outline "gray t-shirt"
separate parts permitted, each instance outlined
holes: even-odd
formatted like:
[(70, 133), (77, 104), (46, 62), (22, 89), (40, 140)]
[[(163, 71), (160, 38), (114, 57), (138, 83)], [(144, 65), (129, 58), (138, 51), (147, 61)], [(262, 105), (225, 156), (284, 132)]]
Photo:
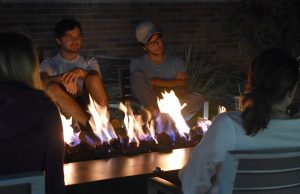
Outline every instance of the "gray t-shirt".
[(48, 58), (42, 61), (40, 65), (40, 71), (42, 72), (46, 72), (51, 76), (58, 75), (69, 71), (75, 68), (79, 68), (83, 69), (87, 71), (95, 70), (95, 71), (99, 72), (100, 77), (101, 76), (98, 62), (97, 62), (96, 58), (92, 57), (86, 59), (83, 57), (79, 55), (73, 60), (66, 60), (62, 58), (60, 54), (58, 54), (52, 58)]
[(160, 64), (156, 64), (152, 62), (149, 58), (147, 54), (135, 59), (131, 59), (130, 66), (130, 72), (139, 71), (143, 72), (148, 78), (153, 79), (157, 78), (164, 79), (174, 79), (176, 78), (176, 74), (179, 73), (186, 72), (185, 62), (181, 59), (178, 57), (176, 57), (165, 55), (163, 62)]

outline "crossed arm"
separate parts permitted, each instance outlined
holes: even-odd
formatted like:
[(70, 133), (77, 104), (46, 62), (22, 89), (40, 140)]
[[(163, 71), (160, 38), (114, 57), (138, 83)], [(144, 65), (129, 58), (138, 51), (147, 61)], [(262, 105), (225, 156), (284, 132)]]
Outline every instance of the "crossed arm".
[(181, 72), (176, 74), (176, 78), (171, 80), (161, 79), (153, 79), (151, 80), (151, 84), (155, 92), (159, 94), (166, 89), (169, 90), (173, 90), (177, 96), (178, 98), (182, 97), (186, 95), (188, 90), (187, 89), (187, 85), (188, 81), (187, 77), (188, 77), (186, 73), (185, 72)]
[(59, 75), (51, 76), (46, 72), (41, 72), (41, 78), (45, 87), (47, 88), (47, 87), (51, 82), (55, 82), (64, 86), (65, 90), (69, 93), (73, 95), (77, 94), (78, 90), (77, 85), (77, 80), (80, 78), (84, 80), (85, 80), (85, 84), (87, 88), (87, 89), (93, 98), (99, 105), (103, 106), (107, 106), (108, 104), (108, 97), (107, 97), (103, 82), (98, 72), (94, 70), (92, 70), (88, 72), (86, 70), (79, 68), (74, 68), (72, 70)]
[(76, 83), (79, 77), (80, 78), (85, 79), (88, 73), (84, 70), (80, 68), (75, 68), (70, 71), (66, 72), (65, 73), (53, 76), (48, 76), (50, 75), (46, 72), (41, 72), (41, 78), (43, 82), (44, 86), (46, 86), (47, 87), (49, 83), (54, 82), (61, 84), (65, 87), (66, 91), (73, 95), (74, 95), (77, 93), (78, 89)]
[(151, 81), (151, 85), (154, 87), (165, 87), (169, 88), (176, 87), (181, 87), (179, 86), (186, 88), (187, 86), (187, 79), (188, 77), (186, 73), (184, 72), (180, 72), (176, 74), (176, 79), (169, 80), (163, 79), (152, 79)]

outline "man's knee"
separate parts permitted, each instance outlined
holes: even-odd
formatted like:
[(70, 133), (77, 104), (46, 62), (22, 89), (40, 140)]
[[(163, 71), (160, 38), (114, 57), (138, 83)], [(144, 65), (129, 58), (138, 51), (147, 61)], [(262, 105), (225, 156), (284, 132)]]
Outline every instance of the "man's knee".
[(50, 83), (49, 83), (45, 91), (45, 93), (46, 93), (48, 97), (50, 97), (53, 102), (56, 103), (60, 104), (61, 99), (66, 97), (70, 95), (67, 92), (59, 83), (52, 82)]
[(84, 80), (85, 83), (88, 83), (98, 81), (101, 79), (99, 74), (93, 73), (88, 73)]
[(152, 87), (149, 79), (143, 72), (139, 71), (133, 71), (135, 72), (131, 73), (131, 89), (134, 96), (135, 97), (138, 99), (139, 103), (143, 105), (156, 104), (156, 95)]
[(147, 75), (146, 77), (145, 74), (143, 72), (139, 71), (135, 71), (131, 73), (130, 78), (131, 76), (131, 81), (134, 82), (147, 79)]
[(150, 80), (143, 72), (139, 71), (135, 71), (130, 75), (131, 81), (130, 79), (131, 83), (132, 91), (134, 92), (146, 90), (152, 90), (152, 86), (151, 85)]
[(181, 104), (182, 103), (186, 103), (187, 105), (187, 107), (183, 109), (184, 114), (187, 113), (197, 111), (202, 109), (204, 105), (205, 99), (205, 97), (199, 93), (195, 92), (194, 92), (187, 94), (185, 97), (180, 99)]
[(199, 105), (197, 106), (203, 107), (205, 101), (205, 97), (199, 93), (195, 92), (193, 92), (188, 95), (188, 99), (190, 99), (194, 105)]
[[(88, 90), (86, 91), (92, 92), (89, 90), (96, 90), (94, 89), (98, 87), (97, 86), (101, 85), (102, 80), (101, 79), (100, 75), (95, 73), (88, 73), (86, 77), (82, 80), (80, 88), (83, 89), (84, 87)], [(83, 92), (82, 90), (81, 93)]]

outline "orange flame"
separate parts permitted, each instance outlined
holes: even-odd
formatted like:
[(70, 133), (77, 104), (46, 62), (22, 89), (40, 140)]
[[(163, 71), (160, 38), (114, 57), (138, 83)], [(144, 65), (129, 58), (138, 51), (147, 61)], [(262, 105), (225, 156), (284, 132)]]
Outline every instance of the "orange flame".
[(66, 119), (64, 115), (60, 114), (61, 119), (63, 127), (64, 140), (67, 144), (71, 145), (75, 145), (79, 144), (80, 140), (79, 141), (79, 136), (80, 132), (76, 133), (72, 132), (74, 131), (71, 125), (72, 123), (72, 118), (68, 119)]
[(88, 105), (88, 109), (91, 115), (92, 115), (90, 120), (89, 121), (90, 124), (95, 134), (100, 138), (102, 142), (107, 141), (107, 142), (114, 138), (117, 138), (117, 136), (112, 126), (109, 121), (109, 114), (107, 110), (107, 108), (105, 105), (104, 107), (99, 105), (94, 101), (90, 95), (89, 96), (90, 104)]
[(197, 125), (202, 128), (204, 134), (208, 129), (209, 127), (212, 123), (211, 121), (206, 118), (201, 118), (200, 116), (197, 120)]
[(181, 105), (178, 99), (173, 90), (171, 90), (170, 93), (166, 92), (162, 93), (163, 98), (161, 99), (157, 99), (157, 103), (159, 107), (160, 111), (160, 112), (169, 114), (173, 121), (174, 121), (176, 128), (181, 135), (184, 136), (184, 133), (189, 133), (189, 129), (190, 129), (186, 123), (182, 115), (181, 114), (181, 109), (183, 109), (186, 104)]
[[(144, 123), (142, 120), (141, 115), (134, 115), (128, 103), (126, 104), (120, 103), (118, 108), (125, 113), (124, 120), (124, 124), (126, 128), (128, 137), (129, 137), (129, 143), (134, 141), (139, 145), (140, 141), (151, 137), (157, 144), (156, 136), (156, 132), (154, 127), (155, 123), (155, 120), (152, 120), (148, 123)], [(95, 102), (89, 94), (90, 103), (88, 107), (89, 112), (91, 115), (89, 122), (95, 134), (100, 138), (101, 142), (109, 142), (112, 138), (118, 138), (113, 127), (109, 121), (109, 114), (106, 107), (102, 107)], [(189, 133), (189, 128), (181, 114), (181, 109), (187, 104), (181, 105), (178, 99), (173, 91), (169, 92), (171, 93), (166, 92), (162, 94), (163, 98), (157, 101), (161, 113), (167, 113), (175, 123), (176, 129), (183, 137), (185, 133)], [(76, 143), (76, 144), (80, 143), (79, 136), (80, 132), (74, 133), (72, 126), (71, 128), (72, 121), (71, 119), (67, 119), (61, 114), (61, 119), (63, 124), (64, 130), (64, 136), (65, 142), (69, 144)], [(143, 126), (148, 132), (149, 133), (144, 133)], [(156, 119), (156, 123), (161, 116), (160, 114)]]
[(130, 104), (126, 104), (120, 103), (119, 107), (124, 113), (125, 114), (124, 119), (124, 124), (126, 128), (128, 137), (129, 137), (129, 142), (135, 141), (139, 146), (140, 140), (147, 139), (147, 135), (143, 132), (143, 127), (142, 129), (143, 123), (141, 116), (142, 115), (134, 115), (129, 105)]

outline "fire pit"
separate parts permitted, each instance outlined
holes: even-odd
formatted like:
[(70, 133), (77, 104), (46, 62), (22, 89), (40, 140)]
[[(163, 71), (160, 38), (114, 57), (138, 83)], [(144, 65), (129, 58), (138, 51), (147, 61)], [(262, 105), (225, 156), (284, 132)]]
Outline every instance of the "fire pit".
[[(109, 115), (106, 107), (100, 107), (90, 98), (89, 112), (92, 116), (90, 123), (94, 132), (99, 138), (101, 142), (95, 142), (88, 138), (84, 131), (74, 130), (71, 126), (72, 121), (65, 119), (64, 115), (62, 118), (64, 129), (64, 134), (66, 145), (65, 163), (108, 158), (123, 156), (129, 156), (151, 152), (171, 152), (173, 149), (191, 147), (195, 145), (200, 141), (207, 126), (207, 123), (200, 121), (198, 125), (191, 127), (188, 126), (181, 115), (181, 106), (175, 94), (171, 92), (169, 93), (165, 93), (163, 99), (158, 100), (158, 104), (161, 112), (156, 118), (144, 124), (140, 115), (135, 115), (131, 109), (129, 104), (120, 104), (119, 108), (123, 111), (124, 115), (123, 123), (113, 127), (109, 121)], [(171, 109), (167, 107), (173, 107)]]
[[(127, 134), (126, 136), (119, 135), (123, 133), (117, 133), (118, 138), (114, 138), (106, 142), (106, 141), (99, 144), (93, 144), (86, 140), (82, 140), (77, 144), (73, 146), (67, 143), (66, 142), (65, 159), (65, 163), (76, 162), (81, 161), (101, 159), (123, 156), (130, 156), (139, 154), (143, 153), (156, 152), (172, 152), (173, 149), (191, 147), (195, 146), (201, 139), (203, 134), (202, 128), (198, 127), (194, 127), (190, 129), (190, 133), (182, 137), (179, 133), (175, 133), (170, 135), (165, 132), (160, 133), (156, 133), (156, 140), (150, 138), (142, 140), (139, 140), (139, 145), (136, 141), (129, 142), (129, 138)], [(121, 130), (126, 131), (123, 127), (117, 131)]]

